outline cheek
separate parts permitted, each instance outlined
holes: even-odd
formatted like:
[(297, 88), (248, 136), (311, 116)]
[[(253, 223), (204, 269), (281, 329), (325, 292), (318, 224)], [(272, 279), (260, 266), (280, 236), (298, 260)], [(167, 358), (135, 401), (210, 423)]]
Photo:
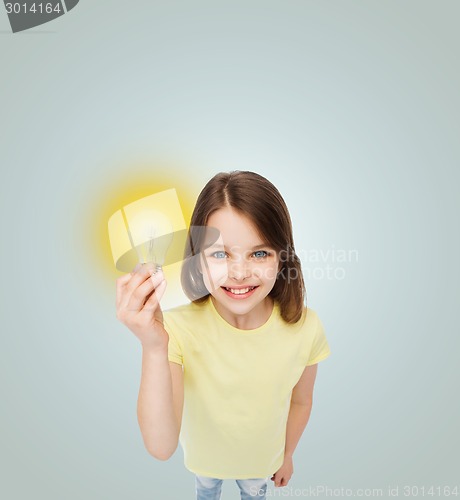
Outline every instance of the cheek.
[(217, 289), (227, 281), (228, 277), (228, 268), (226, 262), (217, 263), (207, 259), (207, 262), (202, 262), (203, 276), (203, 280), (207, 289), (210, 290)]
[(273, 283), (276, 279), (277, 274), (279, 265), (278, 262), (272, 261), (267, 261), (263, 263), (262, 262), (254, 266), (253, 271), (253, 275), (255, 276), (263, 282), (268, 284)]

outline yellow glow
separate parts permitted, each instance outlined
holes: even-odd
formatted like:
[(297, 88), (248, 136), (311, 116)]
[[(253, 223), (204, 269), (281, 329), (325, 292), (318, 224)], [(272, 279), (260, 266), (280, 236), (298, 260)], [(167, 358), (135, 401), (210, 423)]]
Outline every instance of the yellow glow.
[(155, 193), (135, 201), (121, 208), (111, 216), (108, 222), (108, 233), (115, 265), (120, 271), (131, 272), (138, 262), (144, 263), (151, 262), (163, 266), (171, 264), (183, 259), (186, 237), (186, 226), (175, 188)]
[[(121, 170), (117, 165), (117, 171), (98, 179), (96, 173), (93, 184), (88, 188), (87, 197), (76, 213), (75, 229), (78, 258), (85, 262), (85, 267), (95, 280), (100, 281), (104, 289), (114, 294), (116, 278), (124, 274), (116, 269), (112, 255), (108, 233), (108, 219), (122, 207), (149, 195), (175, 188), (187, 229), (188, 228), (196, 199), (205, 183), (199, 180), (199, 173), (188, 172), (183, 165), (173, 165), (165, 161), (164, 163), (127, 165)], [(163, 267), (168, 284), (168, 288), (162, 300), (162, 307), (166, 308), (180, 302), (186, 301), (180, 286), (180, 263)]]

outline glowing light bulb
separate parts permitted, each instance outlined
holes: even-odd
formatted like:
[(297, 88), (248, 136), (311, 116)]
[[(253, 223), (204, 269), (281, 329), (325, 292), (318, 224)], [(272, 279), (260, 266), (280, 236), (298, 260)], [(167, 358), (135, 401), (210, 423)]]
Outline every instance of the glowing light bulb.
[[(172, 224), (168, 217), (164, 214), (156, 210), (152, 210), (144, 209), (133, 216), (130, 222), (129, 228), (130, 238), (137, 253), (140, 264), (154, 263), (156, 270), (161, 269), (165, 262), (167, 252), (174, 238), (174, 232)], [(136, 245), (133, 241), (142, 241), (142, 243)]]
[(183, 259), (187, 230), (176, 191), (172, 188), (137, 200), (124, 206), (110, 217), (108, 223), (108, 231), (113, 259), (117, 269), (124, 272), (131, 272), (138, 262), (142, 264), (153, 263), (157, 269), (174, 263)]

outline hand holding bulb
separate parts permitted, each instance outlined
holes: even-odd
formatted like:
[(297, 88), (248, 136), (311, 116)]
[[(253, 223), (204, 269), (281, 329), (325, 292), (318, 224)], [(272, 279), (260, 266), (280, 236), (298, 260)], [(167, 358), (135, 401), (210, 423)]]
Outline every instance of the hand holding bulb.
[(163, 318), (160, 303), (166, 289), (166, 281), (162, 269), (167, 251), (173, 238), (171, 222), (165, 214), (150, 208), (144, 208), (131, 217), (129, 227), (131, 242), (142, 242), (134, 245), (139, 261), (133, 272), (118, 279), (117, 284), (117, 293), (121, 299), (117, 303), (117, 316), (139, 339), (144, 349), (151, 351), (164, 353), (167, 349), (169, 337), (163, 326)]
[(167, 286), (162, 267), (178, 261), (182, 258), (186, 232), (186, 227), (175, 189), (170, 189), (137, 200), (123, 207), (112, 215), (108, 222), (108, 230), (113, 259), (118, 270), (126, 272), (137, 264), (133, 271), (117, 279), (117, 297), (116, 302), (117, 318), (129, 328), (139, 339), (144, 349), (159, 352), (164, 356), (167, 351), (169, 337), (163, 326), (163, 318), (160, 303)]
[(117, 279), (116, 306), (117, 318), (131, 330), (141, 342), (143, 348), (151, 352), (167, 353), (169, 337), (163, 326), (163, 316), (160, 305), (160, 301), (166, 289), (167, 284), (162, 270), (155, 267), (150, 263), (136, 266), (132, 273), (126, 274)]

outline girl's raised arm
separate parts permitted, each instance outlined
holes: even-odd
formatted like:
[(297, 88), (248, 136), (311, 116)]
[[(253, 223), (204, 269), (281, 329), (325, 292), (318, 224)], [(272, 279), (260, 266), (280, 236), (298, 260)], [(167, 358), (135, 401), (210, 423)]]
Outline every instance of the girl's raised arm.
[(137, 409), (138, 421), (146, 449), (151, 455), (160, 460), (168, 460), (176, 450), (181, 426), (183, 402), (183, 374), (181, 365), (168, 361), (167, 353), (160, 353), (143, 349), (142, 359), (142, 374), (139, 392)]
[(154, 273), (151, 267), (144, 265), (134, 272), (120, 277), (117, 281), (117, 318), (129, 328), (142, 343), (142, 370), (137, 409), (138, 421), (146, 449), (154, 457), (161, 460), (166, 460), (171, 457), (177, 447), (181, 424), (183, 401), (183, 382), (182, 367), (168, 361), (168, 348), (169, 336), (163, 326), (163, 317), (159, 303), (167, 286), (162, 271)]

